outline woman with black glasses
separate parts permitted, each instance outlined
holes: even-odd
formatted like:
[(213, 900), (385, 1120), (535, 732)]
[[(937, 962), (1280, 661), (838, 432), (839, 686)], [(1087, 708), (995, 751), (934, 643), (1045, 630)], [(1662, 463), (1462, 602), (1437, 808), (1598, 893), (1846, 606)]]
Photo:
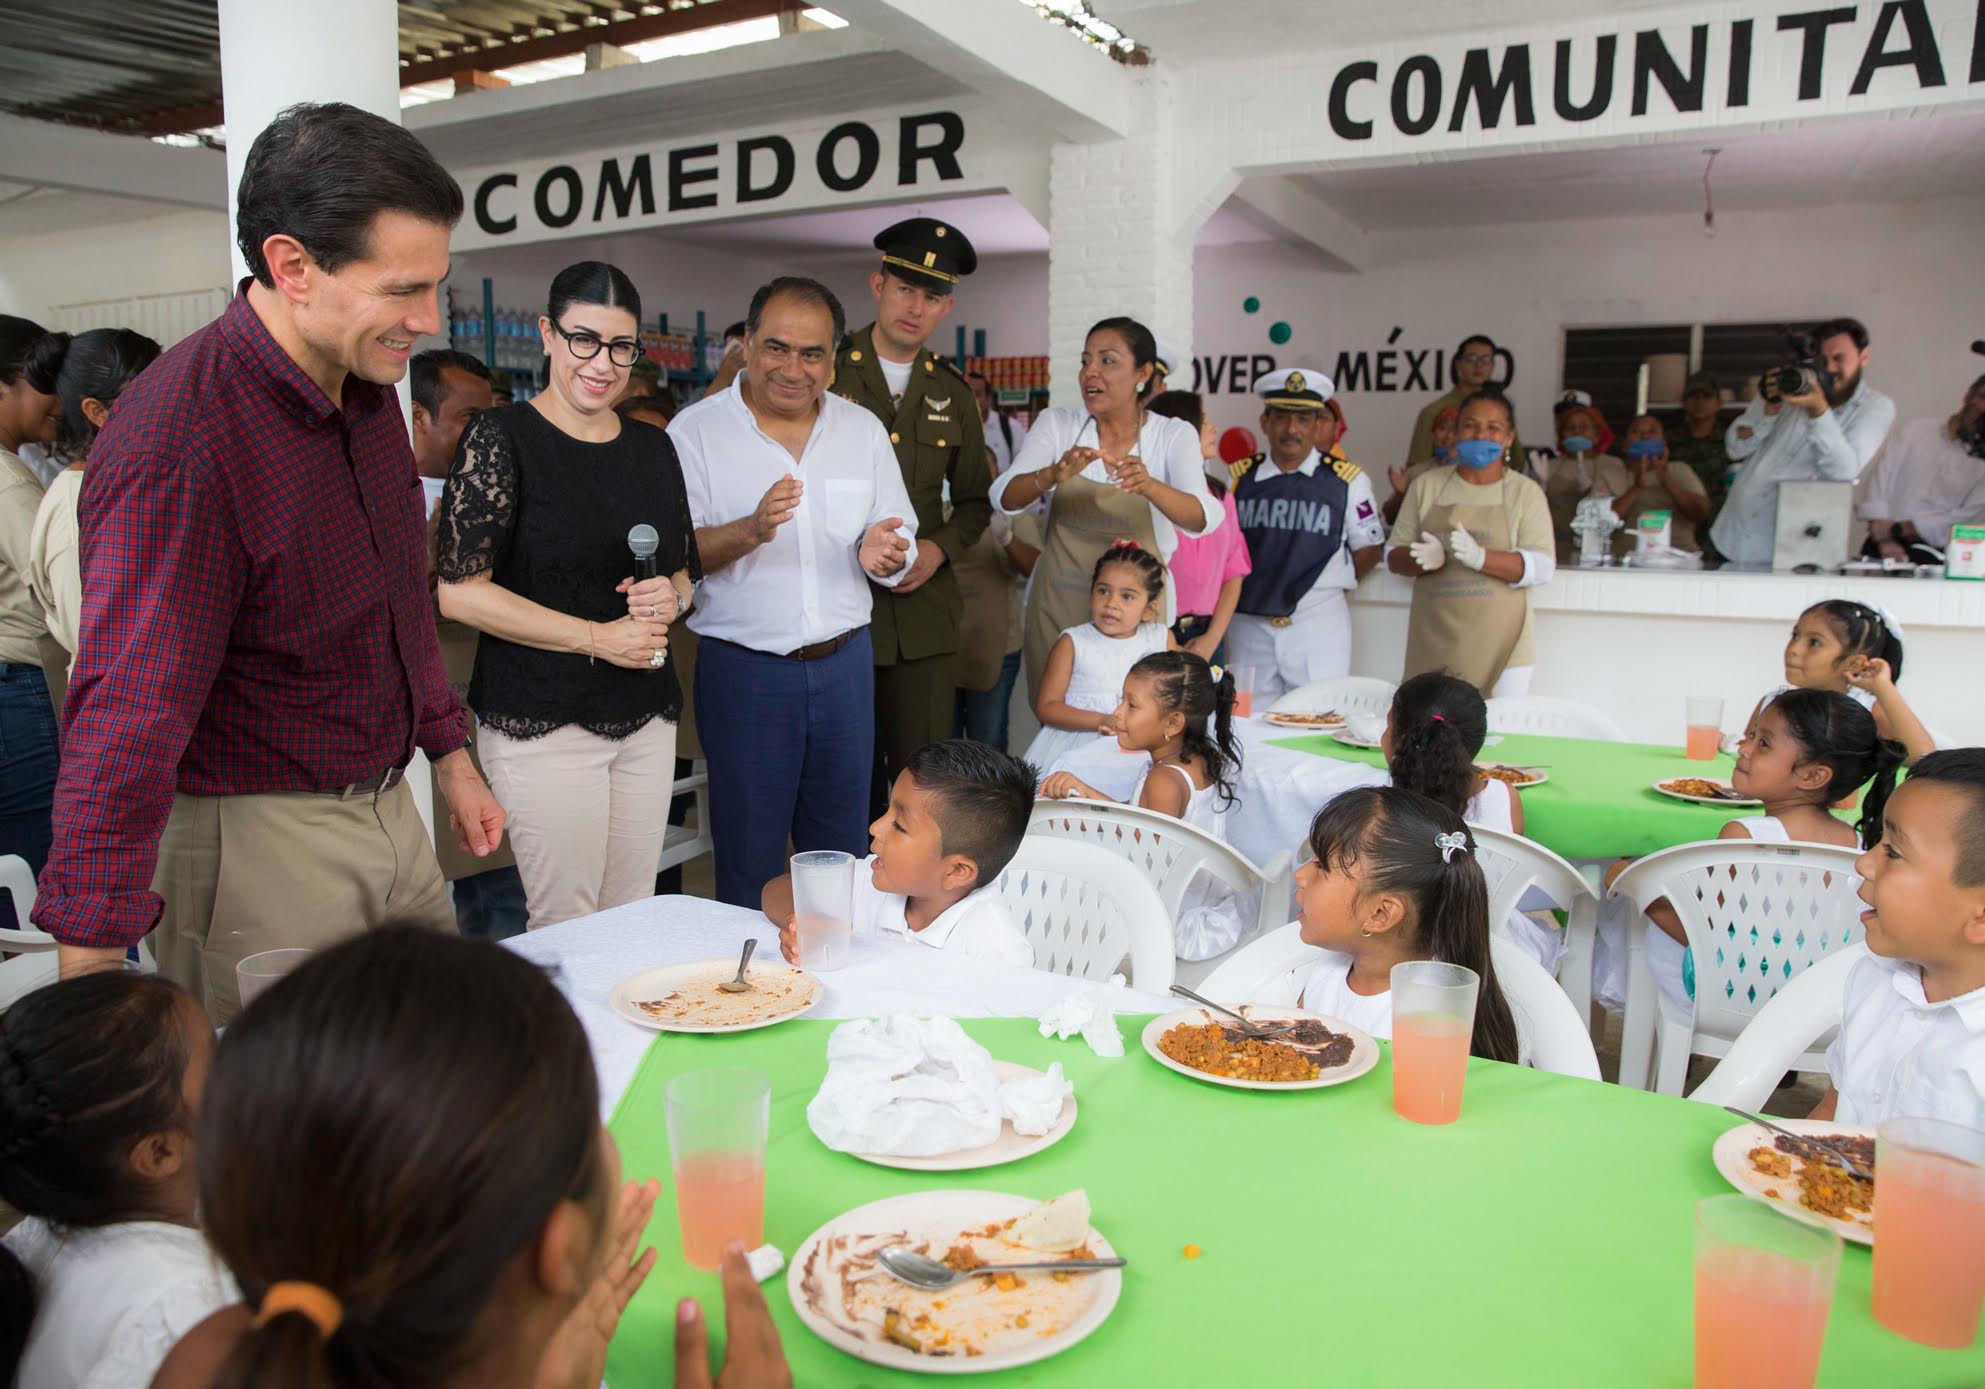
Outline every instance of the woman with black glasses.
[[(492, 788), (505, 807), (533, 929), (651, 895), (668, 816), (681, 692), (668, 648), (670, 624), (687, 609), (701, 569), (676, 451), (665, 432), (613, 410), (639, 352), (639, 294), (620, 269), (588, 261), (559, 272), (539, 324), (547, 359), (546, 388), (530, 401), (484, 411), (465, 429), (444, 491), (437, 528), (438, 597), (442, 613), (482, 632), (468, 701), (481, 723), (477, 745)], [(654, 531), (653, 579), (638, 582), (629, 531), (645, 524)]]

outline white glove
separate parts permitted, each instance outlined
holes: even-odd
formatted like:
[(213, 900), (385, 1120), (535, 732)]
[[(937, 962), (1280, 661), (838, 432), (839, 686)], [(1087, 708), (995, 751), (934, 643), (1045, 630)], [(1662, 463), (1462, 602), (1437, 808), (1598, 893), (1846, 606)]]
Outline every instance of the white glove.
[(1453, 528), (1448, 540), (1448, 547), (1457, 561), (1474, 570), (1481, 571), (1486, 561), (1486, 550), (1468, 531), (1458, 525)]
[(1441, 568), (1448, 557), (1440, 541), (1430, 532), (1423, 531), (1420, 540), (1407, 547), (1410, 555), (1423, 572), (1432, 572)]

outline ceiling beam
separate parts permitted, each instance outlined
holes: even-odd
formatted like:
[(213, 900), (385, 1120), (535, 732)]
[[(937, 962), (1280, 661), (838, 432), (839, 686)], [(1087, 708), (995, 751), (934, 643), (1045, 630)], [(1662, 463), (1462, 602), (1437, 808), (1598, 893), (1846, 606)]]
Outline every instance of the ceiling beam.
[(1260, 218), (1295, 242), (1312, 247), (1343, 269), (1361, 273), (1370, 263), (1370, 251), (1366, 231), (1329, 204), (1284, 176), (1252, 176), (1242, 179), (1233, 196)]
[[(550, 34), (534, 34), (530, 26), (515, 26), (512, 40), (494, 36), (487, 43), (464, 43), (436, 56), (401, 62), (401, 87), (454, 78), (457, 73), (487, 71), (578, 54), (596, 42), (623, 46), (805, 8), (805, 0), (709, 0), (699, 4), (600, 23), (582, 24)], [(218, 125), (223, 121), (222, 102), (216, 99), (153, 112), (132, 122), (134, 128), (150, 134), (175, 133)]]
[(191, 207), (226, 209), (227, 185), (225, 154), (216, 150), (168, 146), (137, 136), (112, 134), (79, 127), (0, 114), (0, 181), (143, 199)]
[[(884, 44), (984, 94), (1008, 97), (1067, 139), (1084, 142), (1125, 137), (1132, 132), (1132, 72), (1103, 52), (1013, 0), (952, 0), (942, 5), (920, 0), (830, 0), (833, 12)], [(959, 22), (960, 14), (969, 11), (969, 24)]]

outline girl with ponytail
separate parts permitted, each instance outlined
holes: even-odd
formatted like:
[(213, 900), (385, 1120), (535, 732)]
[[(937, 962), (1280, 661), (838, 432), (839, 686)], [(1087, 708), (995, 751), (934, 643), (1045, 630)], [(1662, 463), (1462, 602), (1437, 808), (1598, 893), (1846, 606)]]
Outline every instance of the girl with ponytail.
[(1381, 742), (1393, 784), (1426, 796), (1473, 823), (1522, 834), (1524, 819), (1520, 800), (1505, 783), (1483, 774), (1475, 763), (1487, 739), (1487, 706), (1479, 690), (1462, 679), (1439, 672), (1427, 672), (1407, 679), (1396, 689)]
[(1302, 993), (1303, 1008), (1351, 1023), (1378, 1037), (1391, 1037), (1390, 971), (1395, 964), (1425, 959), (1464, 966), (1481, 977), (1470, 1054), (1507, 1063), (1519, 1061), (1519, 1041), (1513, 1013), (1497, 981), (1491, 957), (1487, 885), (1468, 828), (1456, 811), (1412, 790), (1393, 786), (1360, 788), (1335, 797), (1314, 818), (1307, 843), (1315, 858), (1298, 868), (1296, 882), (1302, 939), (1323, 952)]
[[(1764, 814), (1733, 819), (1723, 826), (1717, 838), (1828, 844), (1856, 848), (1878, 844), (1883, 834), (1883, 813), (1908, 753), (1901, 743), (1880, 736), (1874, 714), (1853, 698), (1830, 690), (1790, 688), (1761, 704), (1740, 744), (1731, 784), (1738, 792), (1761, 800)], [(1693, 1007), (1694, 965), (1680, 919), (1664, 899), (1648, 908), (1647, 949), (1649, 967), (1672, 999), (1685, 1008)], [(1859, 816), (1852, 825), (1835, 815), (1831, 808), (1863, 788)]]
[(88, 1384), (98, 1389), (144, 1389), (177, 1339), (239, 1294), (216, 1265), (196, 1224), (194, 1122), (214, 1048), (213, 1028), (192, 996), (160, 976), (113, 971), (86, 974), (39, 988), (0, 1013), (0, 1198), (24, 1216), (0, 1246), (0, 1384), (39, 1389)]
[[(1225, 843), (1225, 816), (1236, 800), (1234, 785), (1242, 757), (1232, 727), (1236, 689), (1230, 672), (1216, 677), (1206, 661), (1189, 651), (1163, 651), (1145, 656), (1132, 665), (1123, 682), (1120, 702), (1108, 719), (1123, 752), (1146, 754), (1150, 764), (1131, 795), (1129, 802), (1183, 821)], [(1224, 953), (1238, 943), (1249, 914), (1223, 889), (1202, 880), (1187, 887), (1175, 933), (1177, 954), (1184, 960), (1203, 960)], [(1043, 798), (1112, 799), (1065, 770), (1048, 776), (1041, 788)]]

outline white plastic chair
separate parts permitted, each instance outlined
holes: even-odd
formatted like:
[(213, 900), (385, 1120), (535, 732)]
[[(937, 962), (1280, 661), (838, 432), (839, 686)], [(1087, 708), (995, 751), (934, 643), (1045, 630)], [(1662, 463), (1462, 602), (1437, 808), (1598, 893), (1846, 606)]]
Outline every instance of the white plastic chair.
[(712, 852), (713, 846), (709, 800), (707, 761), (698, 758), (692, 764), (692, 773), (673, 782), (671, 798), (693, 792), (695, 825), (667, 825), (657, 871), (662, 872)]
[[(1861, 939), (1854, 849), (1832, 845), (1721, 840), (1672, 847), (1630, 864), (1612, 884), (1612, 894), (1634, 902), (1638, 913), (1665, 897), (1682, 922), (1694, 960), (1695, 996), (1692, 1009), (1680, 1009), (1653, 977), (1645, 955), (1645, 920), (1629, 922), (1630, 966), (1619, 1075), (1621, 1083), (1646, 1089), (1651, 1050), (1656, 1066), (1654, 1089), (1663, 1094), (1681, 1095), (1691, 1053), (1722, 1057), (1760, 1009), (1803, 971)], [(1822, 1069), (1823, 1049), (1797, 1056), (1791, 1069)]]
[(1559, 967), (1558, 982), (1589, 1034), (1591, 1011), (1591, 982), (1600, 896), (1578, 869), (1552, 851), (1521, 836), (1472, 823), (1468, 826), (1477, 843), (1477, 857), (1487, 881), (1491, 930), (1499, 936), (1504, 933), (1508, 919), (1532, 886), (1567, 913), (1565, 955)]
[(1106, 980), (1128, 960), (1132, 983), (1147, 993), (1165, 994), (1173, 981), (1175, 965), (1171, 929), (1156, 890), (1128, 861), (1098, 847), (1064, 838), (1029, 834), (996, 882), (998, 892), (1035, 951), (1035, 967), (1088, 980)]
[[(1497, 980), (1513, 1011), (1528, 1064), (1538, 1069), (1594, 1081), (1601, 1079), (1597, 1058), (1586, 1025), (1556, 982), (1512, 941), (1492, 936), (1490, 944)], [(1212, 1000), (1232, 1006), (1250, 1002), (1270, 1006), (1294, 1006), (1321, 951), (1300, 941), (1301, 923), (1289, 923), (1229, 956), (1219, 969), (1203, 981), (1198, 991)]]
[(56, 980), (59, 970), (57, 956), (51, 951), (18, 955), (0, 962), (0, 1010), (4, 1010), (26, 994)]
[(1487, 727), (1491, 733), (1515, 733), (1621, 742), (1628, 741), (1627, 735), (1617, 722), (1601, 710), (1580, 701), (1543, 696), (1525, 695), (1487, 699)]
[(1689, 1097), (1716, 1106), (1728, 1105), (1756, 1111), (1770, 1098), (1785, 1073), (1817, 1039), (1840, 1025), (1847, 975), (1869, 953), (1864, 942), (1838, 951), (1799, 974), (1762, 1008), (1740, 1034), (1712, 1072)]
[(17, 854), (0, 855), (0, 887), (11, 891), (16, 918), (20, 925), (16, 928), (0, 928), (0, 953), (13, 954), (52, 952), (57, 944), (54, 938), (31, 924), (30, 918), (37, 894), (36, 879), (27, 862)]
[(1382, 718), (1389, 713), (1396, 687), (1392, 682), (1372, 677), (1342, 676), (1312, 682), (1282, 694), (1263, 712), (1292, 713), (1335, 711), (1347, 715), (1367, 715)]
[[(1226, 843), (1181, 820), (1139, 806), (1079, 798), (1036, 801), (1027, 833), (1064, 838), (1094, 845), (1130, 862), (1158, 893), (1164, 914), (1174, 933), (1189, 884), (1202, 872), (1234, 894), (1257, 893), (1259, 903), (1254, 924), (1245, 930), (1235, 950), (1288, 919), (1294, 880), (1290, 854), (1282, 852), (1263, 869)], [(1175, 978), (1193, 986), (1227, 956), (1176, 964)]]

